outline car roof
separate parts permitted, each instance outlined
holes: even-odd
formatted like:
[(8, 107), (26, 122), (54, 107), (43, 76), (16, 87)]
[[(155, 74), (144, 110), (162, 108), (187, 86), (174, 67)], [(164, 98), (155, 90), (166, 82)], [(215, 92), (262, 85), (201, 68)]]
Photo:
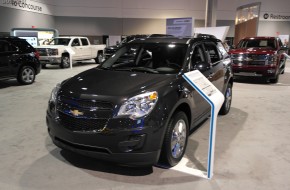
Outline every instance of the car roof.
[(0, 40), (7, 40), (11, 41), (16, 40), (25, 40), (18, 37), (11, 36), (9, 37), (0, 37)]
[(136, 44), (143, 43), (164, 43), (169, 44), (167, 43), (180, 44), (188, 44), (192, 42), (203, 41), (208, 41), (219, 42), (221, 41), (215, 38), (211, 38), (205, 37), (207, 38), (200, 37), (196, 38), (186, 37), (149, 37), (151, 38), (136, 39), (128, 43), (132, 44), (132, 43)]

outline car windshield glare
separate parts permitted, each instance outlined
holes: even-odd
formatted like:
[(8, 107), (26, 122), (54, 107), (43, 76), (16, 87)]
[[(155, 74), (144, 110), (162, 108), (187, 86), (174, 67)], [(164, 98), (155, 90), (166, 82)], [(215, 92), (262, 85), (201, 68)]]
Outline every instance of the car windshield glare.
[(276, 47), (275, 40), (273, 39), (246, 39), (248, 40), (243, 40), (238, 44), (238, 48), (251, 48), (255, 47), (260, 48), (269, 48), (276, 49)]
[(101, 68), (118, 70), (123, 71), (134, 71), (151, 73), (174, 74), (178, 73), (181, 70), (186, 52), (187, 48), (187, 45), (171, 44), (128, 44), (119, 49), (118, 51), (102, 64)]
[(69, 38), (54, 38), (56, 39), (52, 39), (49, 43), (49, 45), (62, 45), (67, 46), (69, 44), (70, 40)]

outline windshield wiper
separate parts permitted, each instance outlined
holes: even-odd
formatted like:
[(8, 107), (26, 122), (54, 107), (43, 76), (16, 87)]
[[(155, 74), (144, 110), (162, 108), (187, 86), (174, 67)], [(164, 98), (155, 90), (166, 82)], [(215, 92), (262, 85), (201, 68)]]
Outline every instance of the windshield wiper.
[(100, 69), (105, 70), (115, 70), (111, 67), (99, 67)]
[(129, 68), (124, 68), (116, 69), (114, 70), (123, 71), (129, 71), (134, 72), (132, 71), (143, 72), (153, 73), (157, 74), (159, 72), (155, 70), (150, 68), (142, 67), (131, 67)]

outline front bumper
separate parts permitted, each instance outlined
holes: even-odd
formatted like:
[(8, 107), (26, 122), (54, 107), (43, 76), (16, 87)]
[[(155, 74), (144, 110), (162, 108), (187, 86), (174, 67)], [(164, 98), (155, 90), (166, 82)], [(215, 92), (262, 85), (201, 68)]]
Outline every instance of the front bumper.
[(49, 56), (40, 56), (40, 59), (39, 59), (42, 64), (50, 64), (54, 65), (62, 63), (61, 62), (61, 57)]
[(159, 157), (163, 138), (163, 128), (161, 127), (156, 128), (145, 123), (144, 120), (132, 120), (128, 118), (118, 119), (110, 119), (105, 128), (99, 131), (92, 131), (88, 132), (78, 131), (73, 131), (62, 124), (49, 113), (48, 110), (46, 120), (49, 134), (54, 144), (60, 148), (68, 150), (84, 155), (102, 160), (104, 160), (126, 165), (139, 166), (145, 166), (157, 164)]
[(233, 67), (233, 72), (235, 77), (258, 77), (273, 78), (276, 76), (277, 72), (277, 67), (275, 66), (255, 66), (245, 65), (239, 66), (234, 64)]

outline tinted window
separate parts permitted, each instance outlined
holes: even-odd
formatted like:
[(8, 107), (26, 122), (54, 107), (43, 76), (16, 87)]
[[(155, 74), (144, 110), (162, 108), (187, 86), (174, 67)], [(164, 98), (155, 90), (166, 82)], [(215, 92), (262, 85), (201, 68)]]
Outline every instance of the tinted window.
[(217, 49), (215, 44), (213, 43), (205, 43), (206, 52), (211, 62), (212, 63), (213, 63), (217, 62), (221, 60), (220, 55), (220, 53)]
[(34, 52), (34, 48), (25, 40), (15, 40), (11, 43), (17, 47), (23, 52), (28, 52), (26, 53), (33, 52)]
[(47, 44), (50, 45), (63, 45), (67, 46), (69, 44), (70, 40), (69, 38), (56, 38), (52, 40)]
[(79, 39), (74, 39), (72, 43), (72, 46), (80, 46), (80, 44)]
[(5, 41), (0, 41), (0, 51), (1, 53), (6, 52), (10, 52), (17, 51), (17, 48), (9, 43)]
[(89, 45), (88, 40), (85, 38), (81, 38), (82, 45), (85, 46)]
[(178, 73), (182, 66), (187, 49), (187, 45), (167, 44), (128, 44), (119, 50), (101, 66), (104, 68), (108, 68), (122, 70), (130, 70), (135, 71), (137, 68), (140, 72), (163, 73)]
[(201, 45), (198, 45), (194, 47), (193, 53), (191, 59), (192, 64), (200, 63), (201, 62), (205, 62), (205, 60), (202, 47)]

